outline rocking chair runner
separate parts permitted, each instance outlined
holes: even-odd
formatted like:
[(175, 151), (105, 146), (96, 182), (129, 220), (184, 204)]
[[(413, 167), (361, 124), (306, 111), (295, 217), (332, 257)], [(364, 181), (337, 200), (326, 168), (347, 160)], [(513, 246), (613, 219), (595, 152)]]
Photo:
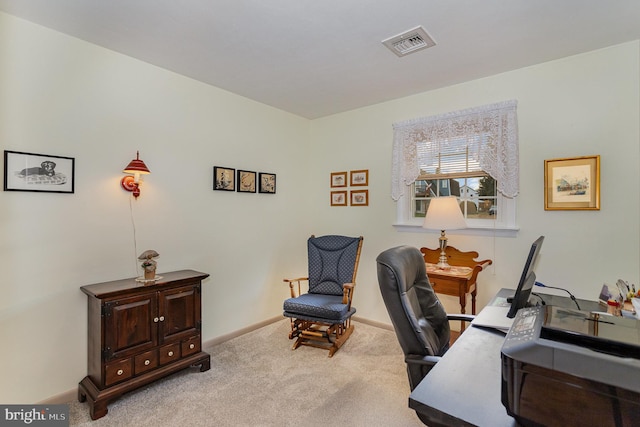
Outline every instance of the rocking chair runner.
[[(302, 344), (329, 350), (329, 358), (344, 344), (355, 328), (351, 323), (351, 316), (357, 311), (352, 305), (355, 282), (363, 238), (362, 236), (357, 238), (333, 235), (319, 237), (311, 236), (308, 240), (308, 277), (284, 280), (290, 287), (291, 297), (283, 302), (284, 316), (291, 318), (290, 339), (297, 338), (293, 346), (294, 350)], [(301, 294), (301, 284), (304, 280), (308, 282), (308, 293)]]

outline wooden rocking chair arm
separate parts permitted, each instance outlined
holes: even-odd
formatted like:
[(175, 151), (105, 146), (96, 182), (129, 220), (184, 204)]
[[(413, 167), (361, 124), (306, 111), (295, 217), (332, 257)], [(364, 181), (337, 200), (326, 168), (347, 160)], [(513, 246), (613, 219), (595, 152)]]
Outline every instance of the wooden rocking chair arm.
[(343, 286), (343, 297), (342, 304), (348, 304), (348, 309), (350, 309), (352, 296), (353, 294), (353, 290), (355, 286), (355, 283), (344, 283)]
[[(288, 283), (290, 288), (290, 293), (292, 298), (296, 298), (300, 295), (301, 291), (301, 287), (300, 282), (303, 281), (307, 281), (309, 277), (299, 277), (301, 278), (289, 279), (283, 279), (283, 282)], [(298, 287), (297, 296), (294, 288), (294, 283), (297, 283)]]
[(290, 282), (307, 281), (308, 279), (308, 277), (299, 277), (301, 278), (287, 279), (288, 278), (283, 279), (283, 282), (292, 283)]

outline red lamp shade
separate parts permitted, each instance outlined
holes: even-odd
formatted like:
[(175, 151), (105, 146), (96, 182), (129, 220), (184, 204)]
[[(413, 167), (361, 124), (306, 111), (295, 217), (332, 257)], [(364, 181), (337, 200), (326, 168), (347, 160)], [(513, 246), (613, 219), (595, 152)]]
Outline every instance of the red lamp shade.
[(129, 163), (124, 169), (123, 172), (133, 174), (138, 173), (143, 174), (147, 174), (151, 173), (143, 161), (139, 159), (139, 151), (137, 151), (136, 158)]
[(139, 153), (137, 150), (136, 159), (133, 160), (124, 168), (123, 173), (132, 174), (135, 176), (128, 175), (122, 178), (121, 183), (122, 188), (128, 191), (133, 192), (133, 196), (137, 199), (140, 194), (139, 181), (140, 174), (147, 174), (151, 173), (143, 161), (139, 159)]

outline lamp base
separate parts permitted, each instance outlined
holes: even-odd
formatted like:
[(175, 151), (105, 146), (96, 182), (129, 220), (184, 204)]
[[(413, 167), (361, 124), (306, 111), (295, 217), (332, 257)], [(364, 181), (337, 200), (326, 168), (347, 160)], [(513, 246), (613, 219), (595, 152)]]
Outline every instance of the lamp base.
[(439, 261), (436, 265), (437, 268), (443, 270), (450, 270), (451, 266), (447, 263), (448, 259), (446, 253), (447, 242), (447, 238), (445, 234), (445, 230), (441, 230), (441, 235), (439, 239), (440, 248), (440, 252)]

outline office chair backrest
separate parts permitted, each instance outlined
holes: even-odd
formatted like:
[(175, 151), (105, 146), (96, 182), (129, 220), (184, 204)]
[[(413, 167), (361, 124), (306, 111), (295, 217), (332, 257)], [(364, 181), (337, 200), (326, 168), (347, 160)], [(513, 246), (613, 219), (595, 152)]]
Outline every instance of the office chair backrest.
[(398, 339), (405, 355), (430, 356), (442, 356), (449, 347), (450, 331), (446, 313), (431, 286), (427, 277), (425, 263), (421, 252), (416, 248), (408, 246), (401, 246), (386, 250), (377, 256), (377, 268), (378, 280), (383, 299), (392, 322)]
[(359, 244), (362, 239), (361, 237), (356, 238), (336, 235), (328, 235), (319, 237), (311, 236), (308, 241), (309, 293), (336, 295), (343, 295), (343, 283), (354, 283), (357, 271), (357, 261), (359, 254)]

